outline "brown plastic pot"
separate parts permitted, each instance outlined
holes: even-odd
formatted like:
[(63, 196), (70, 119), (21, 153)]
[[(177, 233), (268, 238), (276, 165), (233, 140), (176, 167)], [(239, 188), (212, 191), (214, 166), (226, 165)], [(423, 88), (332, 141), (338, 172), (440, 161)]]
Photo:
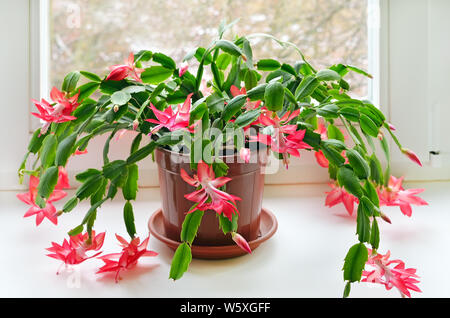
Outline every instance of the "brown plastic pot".
[[(226, 191), (243, 199), (237, 202), (237, 207), (239, 211), (238, 226), (238, 231), (248, 242), (257, 239), (260, 232), (260, 217), (264, 184), (264, 178), (263, 169), (267, 159), (266, 151), (253, 152), (250, 163), (243, 163), (237, 162), (237, 156), (225, 156), (220, 158), (229, 166), (227, 177), (233, 179), (226, 184)], [(180, 173), (182, 167), (191, 177), (194, 173), (190, 170), (189, 156), (173, 152), (159, 147), (155, 152), (158, 167), (165, 235), (172, 240), (179, 241), (183, 222), (187, 211), (192, 207), (193, 203), (185, 198), (184, 195), (195, 191), (195, 187), (191, 186), (182, 179)], [(205, 211), (198, 233), (193, 244), (205, 246), (221, 246), (234, 244), (229, 234), (225, 236), (219, 226), (219, 221), (214, 211)]]

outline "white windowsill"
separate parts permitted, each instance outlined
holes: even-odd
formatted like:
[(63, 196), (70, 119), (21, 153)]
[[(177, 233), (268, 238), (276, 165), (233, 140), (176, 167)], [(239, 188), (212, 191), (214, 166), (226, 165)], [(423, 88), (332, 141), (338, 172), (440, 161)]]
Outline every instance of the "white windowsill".
[[(103, 263), (99, 260), (92, 260), (79, 265), (80, 288), (69, 288), (68, 284), (73, 283), (74, 273), (55, 274), (60, 262), (45, 256), (44, 248), (49, 247), (52, 240), (61, 244), (68, 230), (79, 223), (88, 208), (87, 203), (80, 204), (72, 213), (60, 217), (58, 227), (45, 220), (37, 229), (32, 218), (23, 219), (27, 206), (15, 198), (15, 192), (9, 191), (0, 192), (0, 224), (8, 224), (2, 231), (4, 243), (2, 254), (7, 259), (0, 261), (0, 272), (5, 273), (0, 288), (0, 297), (223, 297), (341, 297), (344, 286), (341, 269), (343, 259), (349, 247), (356, 242), (354, 219), (347, 217), (342, 206), (331, 208), (324, 207), (325, 192), (329, 189), (325, 184), (312, 185), (266, 186), (263, 205), (276, 214), (279, 225), (277, 233), (268, 241), (255, 250), (253, 254), (233, 259), (216, 261), (193, 260), (188, 273), (179, 281), (175, 282), (168, 279), (169, 266), (173, 252), (154, 238), (150, 239), (149, 248), (160, 253), (159, 257), (143, 259), (135, 271), (122, 273), (122, 282), (115, 284), (111, 276), (106, 277), (95, 274), (95, 270)], [(450, 274), (444, 269), (450, 267), (450, 254), (445, 252), (450, 241), (448, 226), (450, 221), (449, 200), (450, 182), (407, 183), (408, 188), (422, 187), (426, 189), (422, 196), (431, 206), (414, 207), (412, 218), (404, 217), (398, 208), (383, 208), (394, 224), (380, 223), (382, 239), (379, 251), (383, 253), (390, 249), (393, 257), (404, 260), (407, 266), (417, 268), (422, 281), (419, 286), (424, 292), (414, 297), (450, 297)], [(118, 251), (114, 233), (127, 236), (122, 220), (123, 200), (115, 200), (105, 204), (99, 212), (96, 225), (97, 231), (108, 230), (103, 250), (106, 253)], [(146, 235), (148, 218), (160, 205), (159, 188), (140, 189), (138, 200), (134, 203), (137, 231), (142, 238)], [(352, 287), (352, 297), (399, 297), (397, 290), (385, 291), (383, 287), (360, 283)]]

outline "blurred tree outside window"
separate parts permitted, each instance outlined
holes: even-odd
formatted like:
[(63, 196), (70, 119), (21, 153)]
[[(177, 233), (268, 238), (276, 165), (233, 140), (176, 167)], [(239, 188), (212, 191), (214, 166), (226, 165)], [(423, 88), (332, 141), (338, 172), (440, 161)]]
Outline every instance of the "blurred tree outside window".
[[(317, 69), (339, 63), (351, 64), (368, 70), (367, 0), (210, 0), (182, 0), (50, 0), (50, 84), (59, 87), (65, 74), (73, 70), (87, 70), (103, 76), (107, 74), (109, 65), (121, 64), (130, 51), (136, 52), (142, 49), (169, 54), (179, 65), (185, 55), (197, 46), (207, 47), (217, 35), (217, 27), (224, 18), (228, 22), (241, 18), (224, 37), (232, 40), (237, 35), (245, 35), (253, 33), (268, 33), (284, 41), (294, 42)], [(252, 40), (254, 60), (275, 57), (290, 63), (296, 62), (300, 58), (296, 50), (283, 48), (271, 40), (259, 38)], [(368, 83), (365, 78), (354, 74), (348, 74), (353, 95), (366, 96), (368, 91)]]

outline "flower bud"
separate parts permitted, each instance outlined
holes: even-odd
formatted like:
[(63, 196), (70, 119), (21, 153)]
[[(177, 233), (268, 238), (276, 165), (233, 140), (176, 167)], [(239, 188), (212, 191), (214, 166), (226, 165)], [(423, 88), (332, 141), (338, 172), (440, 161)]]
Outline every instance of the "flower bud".
[(422, 165), (417, 155), (411, 150), (406, 148), (402, 148), (401, 151), (401, 152), (407, 156), (408, 156), (409, 159), (414, 162), (420, 166), (422, 166)]
[(396, 130), (395, 126), (390, 123), (387, 123), (389, 128), (391, 131), (395, 131)]
[(114, 105), (113, 110), (114, 112), (118, 112), (119, 108), (119, 106), (118, 105)]
[(383, 220), (388, 223), (391, 224), (391, 222), (390, 218), (386, 216), (383, 212), (380, 211), (380, 215)]
[(181, 77), (185, 74), (188, 69), (189, 66), (187, 62), (186, 61), (182, 63), (179, 69), (179, 77)]
[(136, 118), (133, 122), (133, 130), (136, 130), (137, 129), (139, 125), (139, 122)]
[(244, 148), (241, 148), (239, 154), (241, 159), (244, 160), (245, 163), (248, 163), (250, 160), (251, 153), (250, 149), (246, 148), (242, 147)]
[(252, 252), (250, 247), (246, 240), (239, 234), (235, 232), (232, 232), (232, 238), (235, 243), (242, 249), (251, 254)]
[(379, 140), (383, 140), (384, 136), (384, 134), (380, 131), (377, 136), (377, 137)]

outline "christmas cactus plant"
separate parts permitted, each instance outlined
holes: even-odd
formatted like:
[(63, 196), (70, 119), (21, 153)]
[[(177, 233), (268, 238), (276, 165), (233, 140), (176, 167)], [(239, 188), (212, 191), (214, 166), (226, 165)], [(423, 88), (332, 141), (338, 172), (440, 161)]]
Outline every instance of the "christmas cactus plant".
[[(34, 132), (19, 171), (20, 179), (29, 176), (29, 193), (18, 194), (19, 199), (31, 206), (24, 216), (35, 216), (37, 226), (46, 218), (55, 224), (64, 214), (73, 212), (80, 201), (90, 200), (90, 207), (68, 233), (69, 237), (62, 245), (52, 243), (49, 256), (71, 265), (99, 257), (104, 263), (99, 272), (115, 271), (117, 280), (121, 271), (132, 268), (141, 257), (157, 255), (147, 249), (148, 237), (141, 241), (135, 230), (132, 201), (136, 199), (139, 161), (151, 155), (157, 147), (190, 153), (190, 162), (194, 175), (181, 171), (182, 179), (197, 190), (184, 196), (193, 203), (191, 210), (187, 211), (180, 239), (181, 243), (173, 256), (170, 277), (175, 280), (181, 278), (188, 268), (192, 257), (191, 248), (204, 213), (216, 213), (223, 233), (230, 233), (236, 244), (250, 253), (250, 247), (237, 229), (238, 210), (235, 201), (247, 199), (227, 193), (227, 163), (221, 160), (221, 149), (230, 149), (248, 163), (256, 145), (263, 145), (288, 168), (290, 157), (300, 157), (301, 151), (314, 151), (319, 165), (328, 169), (332, 190), (327, 193), (326, 206), (332, 206), (342, 202), (350, 215), (356, 210), (356, 244), (350, 247), (343, 265), (346, 297), (349, 293), (351, 283), (361, 281), (384, 284), (388, 290), (395, 286), (403, 295), (410, 296), (410, 290), (418, 291), (416, 270), (407, 268), (401, 260), (389, 260), (389, 251), (384, 255), (378, 251), (380, 239), (378, 222), (391, 222), (379, 207), (386, 205), (398, 205), (404, 214), (411, 216), (411, 204), (427, 204), (416, 196), (422, 189), (404, 190), (401, 179), (390, 175), (388, 137), (392, 138), (400, 150), (418, 164), (419, 160), (412, 151), (402, 147), (395, 135), (393, 127), (378, 108), (369, 101), (349, 97), (350, 85), (345, 79), (346, 73), (355, 72), (364, 77), (371, 77), (368, 73), (354, 66), (339, 64), (317, 71), (291, 43), (281, 42), (267, 35), (258, 34), (227, 40), (222, 37), (227, 27), (222, 24), (217, 39), (207, 48), (199, 47), (178, 64), (168, 55), (144, 50), (128, 56), (124, 64), (111, 66), (110, 72), (103, 77), (86, 71), (71, 72), (64, 79), (61, 90), (53, 88), (49, 100), (33, 101), (38, 111), (32, 114), (40, 119), (44, 126)], [(122, 248), (122, 252), (98, 256), (106, 234), (93, 231), (100, 207), (121, 192), (125, 200), (123, 218), (130, 241), (116, 234)], [(69, 182), (65, 168), (72, 155), (82, 155), (93, 137), (108, 134), (102, 153), (103, 165), (101, 169), (89, 168), (75, 176), (80, 185), (73, 196), (67, 200), (61, 210), (55, 209), (54, 202), (65, 198)], [(255, 59), (249, 40), (258, 36), (269, 37), (283, 46), (290, 46), (299, 52), (299, 61), (292, 65), (274, 59)], [(111, 161), (108, 156), (110, 143), (118, 136), (129, 131), (135, 134), (128, 158)], [(375, 151), (375, 142), (381, 144), (387, 162), (384, 169)], [(232, 138), (227, 132), (233, 130)]]

